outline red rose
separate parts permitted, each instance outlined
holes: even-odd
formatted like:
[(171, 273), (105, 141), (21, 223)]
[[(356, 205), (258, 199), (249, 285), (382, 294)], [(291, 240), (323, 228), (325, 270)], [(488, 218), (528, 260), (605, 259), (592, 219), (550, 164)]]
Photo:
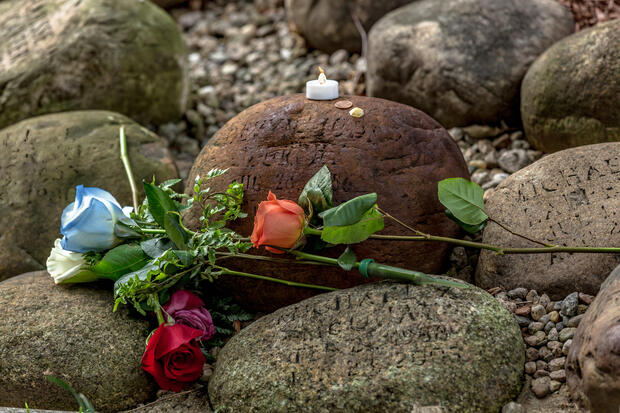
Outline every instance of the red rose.
[(202, 331), (180, 324), (169, 325), (161, 324), (150, 338), (145, 352), (142, 358), (142, 368), (153, 376), (160, 388), (167, 390), (180, 391), (201, 377), (205, 359), (195, 339), (203, 334)]
[[(295, 202), (288, 200), (277, 200), (276, 196), (270, 191), (267, 200), (260, 203), (255, 218), (253, 231), (251, 237), (252, 244), (257, 248), (262, 245), (268, 245), (285, 248), (292, 248), (297, 242), (302, 234), (305, 216), (303, 209)], [(283, 251), (271, 248), (267, 246), (267, 250), (274, 253), (283, 253)]]

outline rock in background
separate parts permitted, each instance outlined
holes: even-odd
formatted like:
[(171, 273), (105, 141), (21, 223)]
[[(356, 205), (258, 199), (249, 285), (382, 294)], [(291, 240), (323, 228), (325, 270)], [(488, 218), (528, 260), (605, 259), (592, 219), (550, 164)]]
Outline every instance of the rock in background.
[[(306, 182), (325, 164), (333, 174), (335, 205), (366, 193), (378, 192), (378, 204), (394, 216), (424, 232), (457, 237), (460, 229), (447, 218), (437, 196), (437, 182), (448, 177), (468, 177), (468, 172), (460, 151), (445, 129), (425, 114), (408, 106), (380, 99), (356, 96), (346, 98), (366, 112), (362, 118), (353, 118), (347, 110), (335, 108), (334, 101), (314, 101), (306, 99), (304, 95), (292, 95), (272, 99), (251, 107), (227, 123), (203, 149), (191, 170), (186, 191), (192, 191), (195, 175), (205, 176), (213, 167), (230, 168), (226, 175), (208, 182), (213, 191), (222, 191), (231, 181), (236, 180), (244, 184), (244, 209), (250, 217), (231, 224), (231, 228), (244, 236), (251, 235), (256, 207), (272, 191), (281, 199), (297, 200)], [(358, 257), (373, 257), (379, 261), (430, 273), (440, 272), (449, 247), (434, 243), (396, 244), (370, 240), (352, 246)], [(270, 311), (308, 297), (317, 291), (244, 278), (225, 276), (218, 280), (219, 285), (251, 309)], [(320, 272), (311, 266), (278, 264), (244, 260), (229, 260), (241, 271), (268, 275), (293, 281), (345, 288), (367, 281), (356, 272), (346, 272), (338, 268), (322, 268)], [(386, 234), (412, 234), (386, 219)], [(192, 228), (197, 229), (200, 212), (192, 209), (185, 222)], [(325, 252), (337, 256), (343, 251), (340, 247)]]
[(44, 376), (51, 375), (61, 379), (86, 396), (99, 411), (117, 411), (130, 408), (153, 397), (156, 390), (154, 384), (141, 369), (140, 363), (149, 329), (148, 320), (132, 318), (124, 307), (113, 313), (113, 301), (110, 285), (92, 285), (75, 287), (57, 286), (47, 272), (39, 271), (18, 276), (0, 283), (0, 308), (4, 309), (0, 322), (0, 406), (23, 407), (26, 401), (30, 407), (63, 410), (75, 409), (76, 401), (70, 393), (46, 380)]
[(425, 287), (385, 282), (320, 295), (277, 311), (260, 319), (232, 338), (219, 354), (216, 368), (209, 385), (209, 393), (214, 406), (234, 411), (257, 411), (286, 412), (290, 411), (409, 412), (425, 406), (442, 406), (446, 412), (474, 411), (479, 412), (496, 412), (520, 391), (524, 351), (519, 329), (513, 317), (487, 293), (473, 286), (465, 289)]
[(112, 193), (122, 205), (131, 205), (131, 192), (120, 157), (119, 140), (119, 127), (124, 126), (127, 138), (129, 155), (135, 179), (139, 183), (142, 179), (151, 181), (154, 175), (159, 182), (176, 177), (176, 169), (164, 144), (157, 136), (124, 116), (106, 111), (76, 111), (42, 116), (23, 121), (0, 131), (0, 247), (0, 280), (28, 271), (42, 269), (53, 245), (54, 239), (60, 237), (60, 222), (62, 210), (75, 199), (75, 187), (80, 184), (99, 187)]
[(0, 98), (0, 128), (32, 116), (69, 110), (100, 109), (116, 111), (144, 123), (161, 123), (179, 118), (185, 110), (188, 90), (186, 67), (187, 52), (176, 24), (165, 12), (148, 1), (79, 0), (5, 0), (0, 3)]
[(567, 362), (567, 380), (572, 396), (582, 404), (594, 413), (604, 412), (615, 413), (620, 405), (620, 265), (609, 276), (601, 286), (601, 290), (590, 307), (575, 333)]
[[(489, 216), (509, 227), (516, 232), (546, 243), (557, 245), (586, 246), (620, 246), (620, 187), (617, 182), (620, 171), (620, 143), (607, 143), (569, 149), (547, 156), (507, 178), (488, 197), (485, 208)], [(524, 287), (546, 293), (554, 300), (575, 291), (591, 294), (596, 294), (602, 282), (613, 268), (620, 264), (620, 256), (616, 254), (570, 254), (566, 253), (497, 255), (488, 251), (481, 251), (476, 276), (476, 284), (486, 288), (501, 286), (508, 290), (519, 287)], [(483, 232), (483, 243), (515, 247), (533, 247), (538, 245), (512, 235), (490, 222)]]
[(562, 40), (546, 51), (531, 67), (524, 78), (521, 90), (521, 113), (527, 139), (534, 147), (545, 152), (551, 152), (577, 146), (614, 141), (620, 141), (620, 20), (614, 20), (577, 33)]
[(361, 35), (354, 22), (353, 14), (358, 18), (364, 30), (368, 31), (377, 20), (390, 11), (407, 4), (415, 0), (385, 0), (381, 1), (365, 0), (332, 1), (328, 0), (286, 0), (287, 13), (301, 35), (306, 39), (310, 46), (331, 53), (342, 48), (351, 52), (358, 52), (362, 50)]
[(429, 114), (446, 127), (493, 123), (502, 120), (519, 123), (519, 87), (525, 72), (534, 59), (555, 42), (573, 32), (573, 19), (566, 9), (553, 0), (421, 0), (393, 11), (377, 22), (369, 34), (368, 74), (367, 80), (368, 94), (409, 104)]

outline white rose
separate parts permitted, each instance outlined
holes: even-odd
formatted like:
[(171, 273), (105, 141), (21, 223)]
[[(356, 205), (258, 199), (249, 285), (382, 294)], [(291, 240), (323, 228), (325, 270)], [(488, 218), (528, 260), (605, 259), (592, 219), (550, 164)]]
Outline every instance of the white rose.
[(84, 254), (76, 252), (69, 251), (62, 248), (60, 239), (56, 239), (54, 243), (54, 247), (51, 251), (46, 263), (48, 273), (53, 277), (56, 284), (67, 283), (74, 283), (95, 281), (98, 277), (93, 273), (87, 269), (86, 262), (84, 258)]

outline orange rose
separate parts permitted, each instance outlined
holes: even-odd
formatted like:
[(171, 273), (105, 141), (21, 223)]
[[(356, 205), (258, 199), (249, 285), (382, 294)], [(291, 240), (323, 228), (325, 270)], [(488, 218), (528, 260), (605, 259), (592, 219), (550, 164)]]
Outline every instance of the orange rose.
[[(267, 200), (260, 203), (258, 209), (255, 219), (253, 231), (251, 237), (252, 244), (257, 248), (262, 245), (268, 245), (285, 248), (290, 248), (294, 246), (301, 236), (304, 224), (305, 215), (303, 209), (295, 202), (288, 200), (278, 200), (270, 190)], [(271, 248), (267, 246), (266, 249), (273, 253), (283, 253), (283, 251)]]

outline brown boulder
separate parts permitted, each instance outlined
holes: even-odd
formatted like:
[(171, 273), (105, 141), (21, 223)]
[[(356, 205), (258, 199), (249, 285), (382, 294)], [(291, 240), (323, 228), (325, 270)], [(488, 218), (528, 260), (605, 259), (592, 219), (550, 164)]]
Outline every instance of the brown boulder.
[[(190, 173), (187, 191), (191, 191), (195, 175), (204, 176), (211, 168), (230, 168), (228, 173), (209, 184), (212, 190), (220, 190), (232, 180), (237, 180), (245, 185), (244, 209), (250, 216), (231, 227), (244, 236), (250, 236), (253, 226), (253, 216), (259, 202), (265, 200), (270, 189), (281, 199), (297, 200), (304, 185), (324, 164), (332, 171), (334, 185), (334, 203), (338, 204), (365, 193), (378, 192), (379, 205), (393, 215), (422, 231), (447, 236), (457, 236), (460, 229), (446, 217), (437, 197), (437, 182), (447, 177), (468, 177), (466, 165), (458, 148), (445, 129), (427, 115), (412, 107), (380, 99), (356, 96), (346, 98), (366, 112), (362, 118), (351, 117), (347, 110), (337, 109), (332, 101), (311, 101), (300, 94), (272, 99), (249, 108), (227, 123), (202, 150)], [(406, 243), (367, 241), (353, 247), (359, 258), (371, 257), (386, 263), (431, 273), (440, 271), (448, 250), (447, 245), (432, 243)], [(217, 283), (243, 301), (249, 308), (271, 310), (306, 299), (315, 292), (255, 280), (223, 278)], [(356, 272), (345, 272), (334, 267), (316, 272), (316, 267), (236, 260), (236, 268), (295, 281), (346, 288), (362, 283), (364, 279)], [(385, 234), (412, 234), (397, 225), (386, 220)], [(186, 222), (193, 228), (197, 227), (198, 210)], [(337, 256), (343, 249), (332, 249), (330, 255)]]
[[(620, 143), (604, 143), (569, 149), (549, 155), (510, 176), (488, 197), (485, 207), (488, 215), (516, 232), (553, 245), (590, 246), (620, 246), (620, 186), (617, 181), (620, 170)], [(501, 255), (484, 250), (480, 255), (476, 276), (476, 284), (484, 288), (501, 286), (508, 290), (523, 286), (547, 294), (554, 300), (562, 299), (574, 291), (595, 294), (607, 276), (620, 262), (620, 254), (562, 253)], [(483, 232), (483, 242), (508, 247), (534, 247), (538, 245), (512, 235), (490, 222)]]
[(601, 286), (601, 290), (581, 321), (574, 336), (567, 360), (567, 381), (572, 396), (581, 404), (588, 408), (594, 413), (617, 413), (620, 405), (620, 265), (609, 276)]

